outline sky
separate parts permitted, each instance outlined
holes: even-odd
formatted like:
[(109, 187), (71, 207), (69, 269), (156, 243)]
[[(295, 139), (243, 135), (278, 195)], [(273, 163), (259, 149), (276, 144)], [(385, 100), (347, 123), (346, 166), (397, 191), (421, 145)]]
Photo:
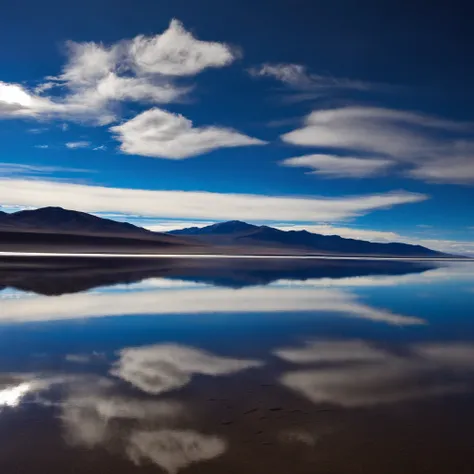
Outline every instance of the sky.
[(25, 1), (2, 4), (0, 18), (0, 141), (0, 209), (8, 211), (54, 205), (89, 212), (162, 231), (235, 219), (278, 227), (381, 242), (401, 241), (474, 256), (474, 92), (470, 86), (474, 81), (472, 7), (466, 2), (335, 0), (331, 2), (315, 0), (136, 0), (132, 1), (86, 0), (69, 4), (55, 0)]

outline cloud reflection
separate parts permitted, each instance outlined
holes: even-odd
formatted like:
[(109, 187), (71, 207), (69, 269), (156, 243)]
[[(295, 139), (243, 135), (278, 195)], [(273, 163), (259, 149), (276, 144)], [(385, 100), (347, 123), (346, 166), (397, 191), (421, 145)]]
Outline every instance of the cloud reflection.
[(359, 301), (358, 296), (342, 288), (269, 287), (248, 287), (236, 290), (216, 287), (205, 287), (197, 289), (181, 289), (117, 293), (93, 293), (69, 294), (53, 297), (41, 296), (2, 301), (0, 312), (0, 322), (16, 323), (76, 319), (108, 316), (178, 314), (269, 312), (326, 312), (337, 313), (342, 316), (399, 325), (413, 325), (425, 323), (420, 318), (396, 314), (386, 310), (372, 307)]
[(83, 380), (78, 383), (72, 383), (68, 388), (69, 394), (61, 405), (61, 417), (66, 441), (74, 447), (117, 449), (137, 465), (147, 462), (154, 463), (169, 473), (174, 474), (189, 464), (211, 459), (220, 455), (226, 450), (227, 442), (218, 436), (202, 434), (196, 431), (180, 427), (186, 424), (191, 415), (182, 403), (171, 400), (118, 395), (116, 383), (110, 379), (100, 378), (91, 378), (87, 381)]
[(260, 361), (219, 357), (201, 350), (173, 344), (156, 345), (125, 349), (120, 352), (120, 358), (110, 373), (126, 381), (145, 392), (152, 394), (159, 394), (182, 387), (191, 381), (193, 374), (202, 374), (212, 376), (232, 374), (247, 369), (263, 366)]
[(13, 375), (7, 377), (6, 381), (1, 381), (0, 394), (0, 409), (3, 407), (15, 407), (21, 404), (23, 400), (27, 395), (48, 389), (54, 384), (60, 383), (64, 381), (64, 377), (41, 378), (33, 377), (30, 375)]
[(8, 387), (0, 391), (0, 407), (5, 406), (12, 407), (17, 406), (25, 395), (30, 392), (32, 388), (31, 383), (27, 382), (23, 382), (15, 386)]
[(170, 474), (174, 474), (183, 468), (193, 463), (212, 459), (221, 455), (226, 451), (226, 442), (219, 437), (201, 434), (197, 432), (189, 430), (159, 430), (157, 431), (137, 431), (131, 434), (128, 452), (130, 457), (136, 464), (140, 465), (143, 459), (150, 461), (161, 467)]
[(304, 348), (282, 349), (275, 351), (275, 355), (287, 361), (298, 364), (325, 363), (321, 366), (287, 372), (280, 377), (280, 382), (285, 386), (297, 392), (315, 403), (329, 403), (349, 407), (354, 407), (397, 402), (461, 392), (469, 389), (469, 384), (465, 376), (465, 370), (474, 371), (474, 345), (456, 343), (431, 345), (420, 344), (409, 347), (406, 355), (400, 356), (373, 347), (366, 343), (355, 341), (320, 341), (309, 343)]
[(93, 388), (89, 387), (89, 394), (83, 393), (73, 393), (62, 405), (62, 412), (61, 416), (64, 426), (66, 438), (70, 445), (92, 447), (106, 443), (115, 435), (113, 420), (126, 420), (138, 422), (157, 422), (161, 423), (172, 422), (184, 415), (184, 407), (176, 402), (161, 400), (142, 400), (135, 398), (112, 395), (98, 391)]

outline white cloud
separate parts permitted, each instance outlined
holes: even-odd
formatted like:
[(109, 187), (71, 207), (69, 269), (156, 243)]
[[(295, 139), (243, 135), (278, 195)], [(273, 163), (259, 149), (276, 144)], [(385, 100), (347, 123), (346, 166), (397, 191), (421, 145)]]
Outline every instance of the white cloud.
[(158, 430), (154, 431), (137, 431), (133, 432), (130, 438), (130, 443), (127, 451), (129, 456), (136, 464), (140, 465), (143, 459), (152, 462), (160, 467), (169, 474), (175, 474), (181, 469), (194, 463), (201, 461), (206, 461), (222, 455), (226, 450), (227, 446), (225, 442), (221, 437), (201, 434), (195, 431), (189, 430)]
[(193, 123), (185, 117), (158, 109), (153, 108), (138, 115), (132, 119), (121, 124), (110, 128), (111, 131), (121, 143), (121, 150), (126, 153), (160, 158), (181, 159), (205, 153), (218, 148), (267, 144), (266, 142), (242, 134), (234, 130), (212, 126), (200, 127), (193, 127)]
[(198, 374), (213, 376), (226, 375), (261, 366), (261, 362), (254, 360), (235, 359), (219, 357), (198, 349), (172, 344), (157, 345), (123, 349), (120, 353), (120, 358), (111, 371), (111, 374), (124, 380), (145, 392), (156, 395), (180, 388), (188, 384), (191, 380), (193, 375)]
[(389, 167), (393, 165), (393, 161), (386, 159), (372, 159), (356, 157), (344, 157), (332, 155), (312, 154), (285, 159), (280, 163), (285, 166), (309, 168), (315, 171), (311, 173), (330, 178), (337, 178), (344, 177), (357, 178), (368, 177), (381, 174)]
[(163, 34), (149, 37), (137, 36), (126, 46), (135, 68), (143, 73), (152, 74), (160, 74), (172, 76), (183, 76), (196, 74), (207, 68), (214, 67), (225, 67), (234, 61), (236, 55), (227, 45), (215, 42), (199, 41), (186, 31), (181, 23), (176, 20), (172, 20), (168, 29)]
[[(314, 111), (306, 118), (303, 127), (282, 135), (282, 140), (295, 145), (328, 148), (351, 154), (355, 153), (362, 158), (390, 159), (394, 164), (403, 164), (409, 176), (436, 182), (467, 183), (474, 181), (474, 142), (471, 137), (474, 130), (474, 124), (445, 120), (418, 113), (373, 107), (345, 107), (341, 108)], [(351, 174), (356, 177), (361, 177), (356, 171)], [(349, 171), (344, 176), (351, 176)]]
[(35, 148), (42, 149), (48, 149), (49, 147), (49, 145), (44, 144), (42, 145), (35, 145)]
[(41, 84), (33, 90), (19, 84), (0, 82), (0, 117), (7, 118), (31, 117), (36, 118), (60, 118), (64, 120), (86, 121), (101, 125), (111, 123), (117, 119), (117, 103), (128, 101), (151, 103), (168, 103), (180, 100), (191, 88), (176, 85), (176, 77), (195, 75), (207, 68), (222, 67), (229, 64), (236, 58), (236, 54), (227, 45), (214, 42), (201, 41), (185, 30), (182, 24), (176, 20), (172, 20), (167, 30), (160, 34), (148, 37), (138, 36), (130, 40), (124, 40), (108, 45), (92, 42), (75, 43), (71, 41), (67, 43), (67, 61), (59, 75), (46, 77)]
[(67, 148), (72, 149), (89, 148), (91, 145), (91, 143), (87, 141), (78, 141), (76, 142), (67, 142), (66, 145)]
[(184, 219), (208, 219), (217, 220), (240, 219), (268, 221), (268, 219), (294, 222), (303, 221), (334, 221), (366, 214), (375, 210), (389, 208), (400, 204), (415, 203), (427, 199), (426, 195), (401, 191), (389, 193), (335, 198), (313, 198), (214, 193), (209, 192), (165, 191), (157, 191), (91, 186), (50, 181), (11, 179), (0, 179), (0, 201), (3, 205), (28, 206), (40, 207), (47, 206), (58, 206), (88, 212), (117, 212), (127, 214), (139, 214), (145, 216)]

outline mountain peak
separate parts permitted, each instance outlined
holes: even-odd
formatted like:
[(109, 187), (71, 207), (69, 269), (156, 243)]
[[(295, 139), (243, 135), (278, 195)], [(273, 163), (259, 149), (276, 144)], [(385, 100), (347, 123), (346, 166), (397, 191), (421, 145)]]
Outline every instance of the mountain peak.
[(238, 234), (252, 231), (257, 229), (260, 227), (238, 220), (228, 221), (214, 224), (204, 227), (199, 228), (197, 227), (193, 227), (170, 231), (169, 234), (176, 235), (223, 235)]
[(228, 232), (235, 232), (246, 231), (251, 230), (257, 228), (257, 226), (241, 221), (237, 220), (231, 220), (233, 221), (228, 221), (211, 225), (209, 227), (215, 230)]

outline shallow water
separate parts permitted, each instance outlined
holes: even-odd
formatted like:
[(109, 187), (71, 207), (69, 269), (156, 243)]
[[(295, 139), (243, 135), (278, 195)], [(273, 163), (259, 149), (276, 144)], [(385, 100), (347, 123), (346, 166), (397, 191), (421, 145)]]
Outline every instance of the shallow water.
[(0, 265), (0, 473), (200, 472), (221, 473), (473, 473), (474, 460), (474, 263), (465, 262), (397, 262), (305, 260), (217, 260), (107, 261), (45, 260), (9, 262)]

